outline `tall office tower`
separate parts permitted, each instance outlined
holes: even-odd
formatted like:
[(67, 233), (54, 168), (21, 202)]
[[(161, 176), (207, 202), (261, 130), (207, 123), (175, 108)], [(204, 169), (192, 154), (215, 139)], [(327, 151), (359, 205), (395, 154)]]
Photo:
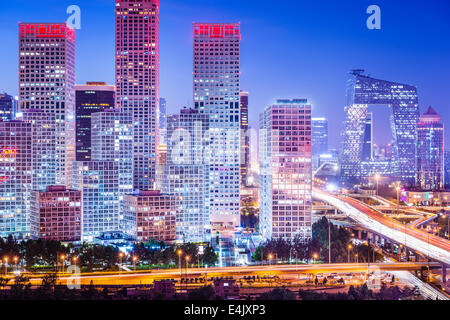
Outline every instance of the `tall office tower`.
[(312, 161), (313, 171), (319, 167), (319, 161), (320, 155), (328, 153), (328, 120), (325, 118), (312, 118)]
[(0, 121), (0, 226), (0, 237), (6, 237), (11, 234), (16, 238), (23, 239), (30, 236), (30, 194), (32, 187), (32, 124), (28, 122), (18, 121)]
[(158, 107), (159, 101), (159, 0), (116, 0), (116, 85), (117, 95), (116, 99), (117, 107), (132, 113), (134, 121), (134, 148), (133, 152), (134, 166), (134, 189), (147, 190), (153, 188), (156, 180), (156, 172), (157, 152), (159, 141)]
[(42, 239), (60, 241), (81, 241), (81, 220), (82, 216), (81, 199), (81, 192), (76, 190), (69, 190), (64, 186), (48, 186), (45, 191), (33, 191), (31, 202), (31, 236), (35, 239)]
[(424, 114), (420, 116), (417, 126), (418, 135), (417, 152), (417, 179), (421, 188), (427, 190), (431, 189), (435, 190), (443, 188), (444, 184), (444, 126), (441, 120), (441, 116), (430, 106)]
[[(117, 109), (115, 110), (109, 110), (92, 114), (92, 161), (113, 161), (118, 163), (119, 202), (122, 207), (123, 195), (133, 193), (133, 160), (132, 156), (133, 144), (133, 121), (131, 113), (124, 112)], [(121, 215), (120, 220), (123, 220)]]
[(19, 23), (19, 83), (20, 111), (36, 109), (55, 114), (56, 122), (57, 171), (57, 184), (71, 186), (72, 168), (72, 163), (75, 159), (75, 116), (74, 112), (75, 98), (74, 88), (75, 82), (75, 31), (65, 23)]
[(167, 115), (167, 108), (166, 99), (164, 98), (160, 98), (159, 103), (159, 120), (160, 140), (160, 145), (166, 145), (167, 143)]
[(57, 171), (58, 165), (56, 156), (57, 152), (57, 147), (55, 138), (56, 134), (56, 121), (54, 113), (46, 112), (39, 110), (32, 110), (30, 109), (18, 114), (16, 118), (23, 121), (32, 123), (32, 191), (44, 191), (49, 186), (55, 185), (57, 178)]
[(248, 186), (248, 178), (250, 162), (250, 151), (249, 146), (250, 142), (248, 118), (248, 92), (240, 91), (240, 117), (241, 139), (241, 183), (243, 187)]
[[(392, 172), (375, 172), (385, 176), (389, 175), (405, 184), (415, 185), (416, 169), (417, 122), (419, 114), (417, 88), (413, 86), (371, 78), (363, 74), (364, 70), (353, 70), (350, 74), (350, 78), (347, 84), (347, 101), (345, 109), (345, 117), (342, 135), (342, 145), (340, 157), (341, 175), (344, 180), (351, 181), (357, 181), (365, 175), (367, 179), (366, 170), (360, 166), (377, 167), (376, 163), (364, 162), (362, 156), (366, 120), (369, 105), (388, 106), (391, 112), (390, 119), (392, 131), (393, 149)], [(390, 168), (390, 165), (385, 165), (384, 168)]]
[(147, 242), (153, 240), (168, 242), (174, 242), (176, 238), (176, 222), (177, 216), (181, 213), (179, 207), (179, 199), (177, 196), (161, 194), (161, 192), (156, 190), (150, 190), (146, 191), (139, 191), (124, 197), (124, 215), (128, 225), (131, 226), (127, 229), (135, 231), (132, 237), (138, 242)]
[(369, 161), (373, 160), (373, 114), (372, 112), (368, 112), (366, 118), (364, 128), (363, 142), (362, 151), (362, 160), (365, 161)]
[(209, 166), (204, 162), (203, 155), (203, 150), (207, 147), (209, 140), (207, 137), (207, 132), (209, 128), (209, 116), (206, 114), (200, 114), (197, 110), (189, 109), (182, 109), (180, 114), (172, 115), (168, 115), (168, 150), (167, 163), (164, 167), (164, 175), (163, 192), (180, 197), (181, 214), (177, 218), (177, 240), (180, 242), (206, 242), (210, 240), (211, 225), (210, 221), (208, 196), (209, 192)]
[(3, 121), (14, 120), (15, 116), (18, 111), (18, 97), (12, 96), (5, 93), (0, 93), (0, 119), (5, 120)]
[(208, 155), (205, 159), (210, 165), (209, 201), (210, 219), (213, 226), (226, 228), (240, 225), (240, 154), (241, 150), (240, 127), (240, 24), (215, 24), (193, 23), (194, 49), (194, 68), (193, 72), (194, 106), (200, 113), (210, 115), (210, 130), (211, 142)]
[(445, 188), (449, 188), (450, 186), (450, 150), (445, 150), (444, 155), (444, 167), (445, 173), (444, 182)]
[(306, 99), (294, 99), (290, 100), (278, 100), (274, 105), (267, 107), (260, 117), (261, 161), (260, 192), (260, 226), (263, 239), (279, 238), (292, 239), (298, 236), (304, 239), (311, 237), (312, 185), (312, 156), (311, 147), (312, 141), (311, 106)]
[(100, 112), (105, 110), (114, 108), (115, 98), (115, 87), (102, 82), (87, 82), (86, 85), (75, 85), (76, 105), (76, 161), (91, 161), (91, 115), (96, 112)]
[(73, 165), (73, 189), (81, 191), (82, 197), (82, 241), (92, 242), (94, 238), (105, 232), (115, 232), (120, 231), (120, 215), (119, 192), (119, 163), (114, 161), (75, 161)]

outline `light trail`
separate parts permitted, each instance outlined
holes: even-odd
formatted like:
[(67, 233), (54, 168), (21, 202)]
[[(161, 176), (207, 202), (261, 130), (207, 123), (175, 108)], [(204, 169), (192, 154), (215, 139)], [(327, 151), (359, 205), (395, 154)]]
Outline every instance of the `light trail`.
[(396, 242), (404, 245), (412, 249), (423, 253), (433, 259), (444, 263), (450, 266), (450, 243), (446, 240), (414, 229), (410, 229), (394, 220), (385, 218), (383, 214), (356, 200), (348, 198), (334, 196), (314, 188), (313, 193), (313, 197), (330, 204), (366, 228), (372, 231), (391, 239)]

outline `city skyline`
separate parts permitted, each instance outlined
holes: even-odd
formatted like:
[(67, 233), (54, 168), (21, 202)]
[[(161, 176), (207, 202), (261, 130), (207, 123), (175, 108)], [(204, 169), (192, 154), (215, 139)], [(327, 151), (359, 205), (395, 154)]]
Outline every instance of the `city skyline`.
[[(190, 30), (192, 22), (225, 21), (240, 21), (244, 36), (242, 42), (242, 79), (241, 88), (252, 96), (249, 114), (250, 126), (257, 128), (257, 114), (278, 98), (289, 97), (307, 97), (313, 104), (313, 116), (330, 118), (330, 132), (341, 131), (343, 116), (341, 111), (345, 104), (345, 83), (348, 71), (353, 68), (365, 68), (373, 77), (411, 84), (418, 87), (420, 113), (430, 105), (442, 115), (445, 123), (449, 115), (445, 105), (450, 99), (449, 81), (445, 81), (450, 73), (450, 65), (443, 57), (450, 52), (450, 41), (444, 41), (450, 36), (444, 32), (449, 23), (444, 12), (450, 5), (438, 0), (431, 5), (411, 4), (401, 1), (396, 4), (381, 2), (383, 30), (368, 30), (365, 25), (365, 3), (337, 5), (325, 0), (328, 9), (323, 9), (323, 5), (285, 2), (272, 9), (274, 17), (265, 21), (267, 2), (262, 2), (258, 8), (249, 1), (231, 9), (233, 1), (215, 1), (214, 5), (202, 0), (198, 0), (187, 6), (178, 1), (161, 1), (161, 97), (167, 98), (168, 114), (175, 113), (184, 105), (192, 108), (192, 56)], [(76, 83), (80, 84), (89, 81), (103, 81), (114, 84), (114, 20), (114, 3), (109, 0), (98, 1), (94, 4), (81, 0), (78, 4), (82, 11), (82, 29), (76, 31)], [(18, 1), (9, 1), (0, 15), (6, 43), (16, 48), (17, 21), (62, 21), (68, 19), (65, 10), (71, 3), (59, 0), (56, 5), (40, 10), (30, 1), (21, 2), (21, 10), (17, 10)], [(15, 50), (0, 53), (0, 61), (7, 61), (1, 68), (15, 76), (16, 64)], [(18, 95), (16, 82), (1, 78), (0, 90), (14, 95)], [(389, 143), (389, 134), (384, 135), (384, 125), (380, 124), (380, 133), (375, 132), (375, 143)], [(338, 148), (338, 135), (330, 135), (330, 147)], [(278, 63), (271, 65), (263, 62), (270, 56), (276, 58)], [(271, 38), (270, 46), (264, 46), (263, 36)], [(325, 95), (320, 90), (321, 84), (326, 85), (329, 94)], [(344, 22), (347, 15), (361, 18), (348, 22)], [(411, 22), (420, 17), (428, 23), (418, 24)], [(271, 77), (263, 78), (260, 70), (265, 70)], [(303, 11), (311, 12), (313, 19), (304, 15)], [(286, 81), (272, 81), (285, 75)], [(281, 50), (287, 44), (291, 53)], [(418, 43), (427, 50), (417, 50)], [(357, 45), (359, 54), (354, 52)], [(340, 59), (336, 63), (335, 54)], [(178, 84), (174, 90), (174, 81)]]

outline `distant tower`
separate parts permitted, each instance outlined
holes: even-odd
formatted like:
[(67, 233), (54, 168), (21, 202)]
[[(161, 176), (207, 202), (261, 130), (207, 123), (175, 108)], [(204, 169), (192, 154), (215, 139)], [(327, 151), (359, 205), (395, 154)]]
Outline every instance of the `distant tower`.
[(132, 113), (134, 125), (134, 148), (133, 152), (134, 168), (134, 189), (146, 190), (153, 189), (156, 181), (156, 174), (157, 152), (159, 141), (158, 107), (159, 99), (159, 0), (116, 0), (115, 14), (116, 18), (116, 88), (117, 92), (116, 103), (118, 108)]
[(241, 183), (243, 187), (248, 186), (248, 178), (250, 162), (250, 145), (249, 147), (250, 142), (248, 117), (249, 113), (249, 96), (248, 92), (241, 91), (240, 96), (240, 105), (241, 137)]
[(56, 121), (56, 136), (55, 134), (57, 152), (56, 156), (57, 162), (57, 184), (71, 186), (71, 179), (72, 163), (75, 159), (75, 94), (74, 90), (75, 80), (75, 31), (65, 23), (19, 23), (19, 79), (20, 111), (35, 109), (50, 113), (54, 113)]
[(5, 93), (0, 93), (0, 119), (4, 120), (6, 121), (15, 119), (15, 116), (18, 111), (18, 97), (16, 97), (9, 95)]
[(444, 126), (441, 120), (441, 116), (430, 106), (424, 114), (420, 116), (417, 126), (418, 133), (417, 156), (417, 174), (418, 182), (421, 188), (426, 190), (433, 189), (439, 189), (443, 188), (444, 182)]
[(260, 226), (263, 239), (279, 238), (292, 239), (298, 235), (302, 238), (310, 238), (312, 233), (311, 222), (312, 202), (311, 127), (311, 106), (306, 99), (294, 99), (290, 100), (278, 100), (274, 105), (267, 107), (260, 117), (260, 138), (261, 142), (260, 151), (261, 170), (260, 181)]
[(312, 118), (312, 149), (313, 169), (317, 169), (319, 165), (320, 154), (328, 154), (328, 120), (325, 118)]
[(91, 161), (91, 118), (93, 113), (100, 112), (105, 110), (114, 108), (115, 88), (113, 85), (108, 85), (103, 82), (87, 82), (86, 85), (75, 85), (76, 103), (76, 161)]

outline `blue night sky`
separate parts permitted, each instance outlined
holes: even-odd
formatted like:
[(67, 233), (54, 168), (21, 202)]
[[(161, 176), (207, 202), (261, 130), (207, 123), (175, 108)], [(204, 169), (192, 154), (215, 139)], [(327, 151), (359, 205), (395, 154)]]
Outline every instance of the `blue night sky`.
[[(192, 22), (241, 22), (242, 34), (242, 89), (250, 92), (250, 124), (257, 128), (259, 112), (277, 98), (307, 97), (313, 104), (314, 116), (326, 116), (330, 123), (330, 144), (336, 147), (339, 137), (345, 100), (345, 83), (349, 69), (363, 68), (372, 76), (418, 86), (421, 113), (430, 104), (442, 115), (446, 123), (450, 113), (450, 0), (285, 0), (273, 1), (261, 0), (161, 0), (161, 52), (161, 96), (168, 100), (168, 113), (175, 113), (184, 105), (192, 106)], [(114, 84), (114, 0), (3, 0), (0, 11), (0, 36), (1, 40), (0, 61), (0, 90), (16, 95), (18, 91), (18, 22), (61, 22), (67, 19), (66, 8), (73, 3), (81, 7), (82, 13), (82, 29), (76, 31), (76, 72), (77, 84), (89, 81), (103, 81)], [(366, 25), (366, 8), (373, 3), (381, 7), (382, 30), (367, 30)], [(376, 128), (375, 138), (379, 142), (388, 142), (390, 132), (386, 119), (378, 121), (375, 114)]]

